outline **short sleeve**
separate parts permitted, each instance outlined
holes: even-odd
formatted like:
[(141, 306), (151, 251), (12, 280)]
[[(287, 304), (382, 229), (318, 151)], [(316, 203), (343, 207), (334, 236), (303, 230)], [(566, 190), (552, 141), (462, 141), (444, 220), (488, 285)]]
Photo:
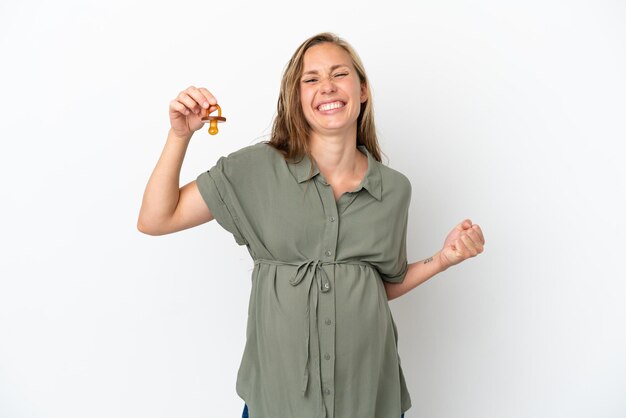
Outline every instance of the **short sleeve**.
[(393, 220), (390, 224), (390, 235), (393, 239), (392, 243), (379, 262), (375, 263), (382, 280), (392, 283), (401, 283), (404, 279), (408, 270), (407, 247), (407, 237), (408, 219), (411, 195), (411, 187), (410, 182), (407, 177), (402, 176), (405, 181), (397, 202), (398, 212), (394, 217), (389, 218)]
[(237, 191), (238, 183), (245, 180), (245, 163), (241, 165), (236, 152), (219, 158), (214, 166), (208, 170), (198, 175), (196, 181), (199, 191), (213, 216), (222, 227), (233, 235), (235, 240), (238, 245), (248, 245), (248, 241), (243, 231), (242, 212), (237, 199)]

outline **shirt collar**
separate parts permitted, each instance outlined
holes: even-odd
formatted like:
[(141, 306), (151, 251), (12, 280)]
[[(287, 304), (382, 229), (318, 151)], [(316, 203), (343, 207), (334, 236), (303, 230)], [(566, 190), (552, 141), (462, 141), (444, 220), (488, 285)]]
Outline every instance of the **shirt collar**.
[[(367, 156), (368, 162), (368, 166), (362, 185), (355, 191), (359, 191), (361, 188), (365, 188), (372, 196), (378, 200), (381, 200), (382, 183), (380, 170), (378, 163), (364, 145), (357, 145), (357, 148)], [(288, 163), (294, 173), (298, 182), (301, 183), (314, 177), (320, 173), (319, 169), (315, 163), (305, 154), (299, 163)], [(309, 175), (310, 167), (312, 163), (314, 167), (312, 175)]]

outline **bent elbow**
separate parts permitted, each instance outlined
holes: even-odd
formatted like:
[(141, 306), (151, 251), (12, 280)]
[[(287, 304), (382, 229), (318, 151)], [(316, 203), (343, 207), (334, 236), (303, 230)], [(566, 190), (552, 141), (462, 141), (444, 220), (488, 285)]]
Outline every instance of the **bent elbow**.
[(139, 218), (136, 225), (138, 231), (151, 236), (156, 236), (161, 235), (157, 230), (156, 228), (150, 226), (150, 224), (145, 222), (142, 218)]
[(148, 235), (152, 235), (149, 231), (141, 221), (142, 220), (138, 220), (137, 223), (137, 229), (138, 231)]

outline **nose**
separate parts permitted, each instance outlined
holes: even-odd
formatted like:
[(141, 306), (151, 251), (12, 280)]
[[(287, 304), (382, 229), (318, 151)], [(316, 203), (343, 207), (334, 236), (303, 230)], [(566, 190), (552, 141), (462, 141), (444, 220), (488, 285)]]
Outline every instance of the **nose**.
[(328, 77), (330, 78), (324, 78), (321, 82), (320, 88), (321, 92), (326, 93), (330, 93), (334, 92), (336, 88), (332, 78)]

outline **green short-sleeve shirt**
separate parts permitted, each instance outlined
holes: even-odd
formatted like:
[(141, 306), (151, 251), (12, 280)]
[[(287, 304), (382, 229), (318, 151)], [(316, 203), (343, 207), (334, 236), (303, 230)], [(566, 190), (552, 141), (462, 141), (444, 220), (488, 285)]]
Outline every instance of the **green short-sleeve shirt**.
[[(411, 183), (405, 175), (378, 162), (362, 144), (357, 148), (369, 158), (366, 175), (358, 187), (335, 200), (332, 189), (311, 158), (305, 157), (299, 162), (285, 160), (280, 153), (264, 141), (240, 149), (218, 159), (214, 166), (196, 178), (199, 191), (217, 222), (233, 235), (237, 244), (246, 246), (254, 262), (248, 312), (247, 339), (237, 377), (236, 391), (248, 406), (250, 416), (256, 418), (398, 418), (412, 406), (397, 350), (398, 332), (389, 307), (383, 280), (395, 283), (402, 282), (408, 269), (406, 247), (408, 213), (411, 196)], [(313, 176), (308, 176), (311, 163), (314, 167)]]

